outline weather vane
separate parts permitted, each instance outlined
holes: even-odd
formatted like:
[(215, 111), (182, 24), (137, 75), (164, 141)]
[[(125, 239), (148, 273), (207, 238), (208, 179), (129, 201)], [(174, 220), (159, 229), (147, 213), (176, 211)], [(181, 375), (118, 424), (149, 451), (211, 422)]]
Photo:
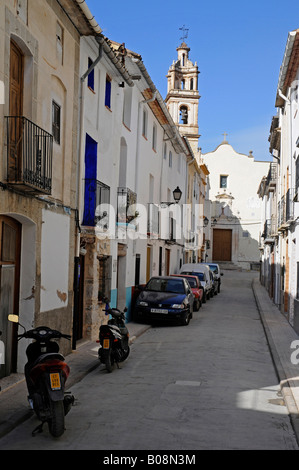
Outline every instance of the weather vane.
[(186, 38), (187, 40), (188, 34), (189, 29), (184, 27), (186, 26), (184, 24), (183, 27), (179, 28), (179, 31), (180, 29), (183, 33), (183, 36), (180, 38), (183, 42)]

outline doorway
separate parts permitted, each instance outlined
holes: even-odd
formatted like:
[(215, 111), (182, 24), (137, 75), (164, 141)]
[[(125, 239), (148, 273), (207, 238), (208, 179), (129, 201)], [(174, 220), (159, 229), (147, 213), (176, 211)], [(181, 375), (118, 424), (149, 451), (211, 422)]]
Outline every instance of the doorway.
[(232, 251), (232, 229), (213, 229), (213, 261), (231, 261)]
[(4, 363), (0, 364), (0, 378), (7, 376), (16, 371), (17, 363), (17, 324), (8, 322), (8, 315), (12, 313), (19, 315), (19, 299), (20, 277), (20, 260), (21, 238), (21, 224), (12, 218), (5, 216), (0, 216), (0, 331), (2, 331), (1, 340), (4, 347)]
[(7, 176), (9, 181), (19, 181), (21, 177), (22, 166), (21, 161), (22, 156), (21, 152), (22, 122), (20, 118), (23, 114), (23, 94), (24, 72), (24, 57), (20, 48), (11, 40), (10, 47), (10, 72), (9, 95), (9, 114), (12, 118), (9, 124), (10, 127), (9, 132), (10, 139), (9, 143)]

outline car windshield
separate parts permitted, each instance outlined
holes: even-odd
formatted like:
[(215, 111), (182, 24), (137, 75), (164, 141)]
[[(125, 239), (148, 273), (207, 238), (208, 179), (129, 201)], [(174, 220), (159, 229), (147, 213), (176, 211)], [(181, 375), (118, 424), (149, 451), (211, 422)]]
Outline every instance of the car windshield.
[(151, 290), (149, 291), (166, 292), (185, 294), (184, 284), (182, 280), (168, 279), (164, 279), (154, 278), (149, 281), (145, 289), (146, 291)]
[(198, 277), (200, 281), (204, 281), (204, 273), (198, 272), (194, 273), (196, 272), (185, 272), (181, 274), (190, 274), (194, 275)]
[(218, 267), (215, 265), (209, 265), (210, 269), (216, 274), (218, 274)]
[(191, 287), (193, 288), (197, 287), (197, 283), (196, 280), (190, 277), (185, 278), (187, 279)]

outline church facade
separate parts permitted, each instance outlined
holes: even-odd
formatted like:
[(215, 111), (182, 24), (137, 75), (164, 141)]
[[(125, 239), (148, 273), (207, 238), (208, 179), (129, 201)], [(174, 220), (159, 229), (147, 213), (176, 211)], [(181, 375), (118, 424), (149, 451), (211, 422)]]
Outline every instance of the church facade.
[(210, 225), (207, 261), (230, 263), (247, 270), (257, 268), (259, 263), (259, 240), (261, 209), (261, 202), (257, 194), (261, 178), (267, 174), (270, 162), (256, 161), (250, 151), (248, 155), (236, 152), (226, 139), (226, 134), (224, 134), (224, 140), (214, 151), (202, 154), (202, 158), (209, 171)]

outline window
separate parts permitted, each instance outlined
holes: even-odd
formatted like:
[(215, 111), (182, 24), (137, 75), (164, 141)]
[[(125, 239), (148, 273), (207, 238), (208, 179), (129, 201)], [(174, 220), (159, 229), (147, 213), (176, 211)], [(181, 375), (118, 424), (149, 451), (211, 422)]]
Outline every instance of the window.
[(61, 108), (53, 99), (52, 104), (52, 132), (54, 140), (57, 144), (60, 144), (60, 139), (61, 119)]
[(157, 127), (155, 123), (153, 125), (152, 143), (152, 147), (154, 151), (156, 151), (157, 131)]
[(227, 188), (228, 176), (226, 175), (220, 175), (220, 188)]
[(142, 134), (146, 139), (147, 137), (147, 123), (148, 119), (147, 110), (145, 109), (143, 111), (143, 115), (142, 130)]
[(172, 153), (170, 150), (169, 155), (169, 167), (172, 168)]
[[(93, 92), (94, 90), (94, 69), (89, 73), (87, 82), (88, 88), (90, 88)], [(91, 58), (88, 58), (88, 69), (92, 66), (93, 62)]]
[(188, 111), (187, 106), (181, 106), (180, 109), (180, 124), (188, 124)]
[(56, 26), (56, 56), (60, 64), (63, 64), (63, 29), (59, 23), (57, 21)]
[(105, 97), (105, 106), (110, 109), (111, 109), (111, 91), (112, 83), (111, 79), (107, 74), (106, 79)]

